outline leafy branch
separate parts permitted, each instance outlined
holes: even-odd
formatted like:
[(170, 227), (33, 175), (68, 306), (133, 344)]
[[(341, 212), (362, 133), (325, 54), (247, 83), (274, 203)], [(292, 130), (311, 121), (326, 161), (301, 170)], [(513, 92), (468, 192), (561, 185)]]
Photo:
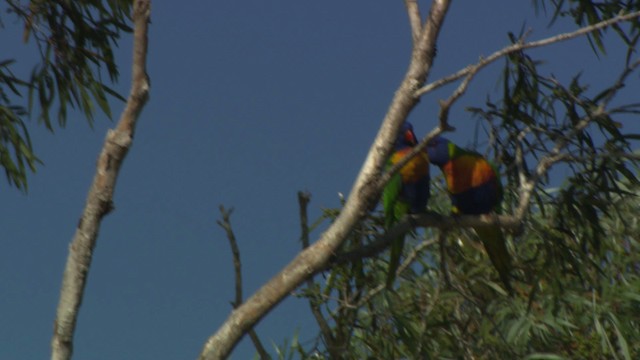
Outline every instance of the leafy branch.
[(134, 132), (139, 116), (148, 99), (149, 89), (149, 81), (146, 69), (148, 34), (151, 0), (136, 0), (133, 9), (133, 20), (134, 24), (133, 45), (132, 80), (130, 93), (125, 107), (116, 128), (108, 131), (102, 150), (98, 158), (95, 176), (87, 197), (87, 201), (70, 246), (62, 281), (60, 297), (57, 309), (52, 342), (52, 360), (67, 360), (71, 358), (73, 347), (73, 337), (95, 246), (102, 219), (113, 209), (113, 195), (120, 168), (132, 144)]
[[(421, 23), (417, 1), (405, 0), (413, 42), (411, 62), (404, 79), (392, 100), (387, 113), (350, 194), (343, 207), (331, 225), (316, 242), (308, 246), (287, 266), (231, 314), (218, 330), (205, 344), (200, 359), (216, 359), (226, 357), (245, 332), (249, 329), (289, 293), (314, 274), (327, 269), (351, 262), (357, 262), (372, 256), (385, 248), (389, 241), (397, 235), (406, 233), (415, 226), (437, 227), (442, 229), (459, 228), (469, 226), (488, 226), (496, 224), (519, 232), (530, 205), (529, 200), (535, 186), (531, 187), (531, 180), (535, 183), (547, 173), (551, 166), (563, 159), (549, 156), (540, 162), (534, 178), (522, 176), (525, 194), (529, 197), (515, 216), (493, 215), (478, 217), (445, 217), (429, 213), (404, 218), (385, 234), (377, 238), (374, 242), (352, 252), (340, 253), (338, 249), (367, 216), (368, 212), (375, 207), (380, 191), (393, 173), (403, 166), (403, 162), (386, 172), (382, 170), (400, 126), (415, 106), (420, 96), (453, 81), (466, 77), (447, 101), (441, 102), (440, 125), (430, 132), (413, 151), (414, 155), (423, 150), (430, 138), (444, 131), (453, 130), (447, 121), (448, 110), (464, 93), (476, 74), (487, 65), (504, 56), (518, 54), (526, 49), (543, 46), (583, 35), (608, 26), (639, 17), (640, 12), (623, 15), (582, 28), (575, 32), (557, 35), (551, 38), (527, 43), (523, 37), (514, 44), (495, 53), (489, 57), (454, 74), (427, 85), (423, 85), (428, 77), (435, 54), (436, 40), (449, 6), (449, 1), (434, 1), (425, 22)], [(605, 113), (592, 113), (585, 115), (595, 121)], [(576, 131), (581, 132), (581, 125), (573, 125)], [(323, 332), (328, 339), (329, 330)], [(404, 270), (409, 271), (411, 267), (407, 265)], [(485, 306), (483, 301), (476, 306)], [(357, 291), (351, 295), (360, 296)]]
[(428, 18), (413, 46), (412, 59), (404, 79), (392, 101), (379, 133), (376, 137), (342, 211), (330, 228), (321, 236), (319, 240), (304, 250), (242, 305), (232, 313), (217, 331), (206, 341), (199, 359), (218, 359), (227, 357), (233, 348), (244, 334), (286, 296), (326, 263), (332, 254), (345, 240), (349, 233), (366, 215), (368, 210), (377, 199), (380, 189), (376, 182), (390, 152), (400, 126), (405, 120), (412, 108), (417, 104), (417, 100), (413, 95), (416, 89), (425, 82), (432, 65), (438, 35), (450, 4), (450, 0), (437, 0), (432, 3)]

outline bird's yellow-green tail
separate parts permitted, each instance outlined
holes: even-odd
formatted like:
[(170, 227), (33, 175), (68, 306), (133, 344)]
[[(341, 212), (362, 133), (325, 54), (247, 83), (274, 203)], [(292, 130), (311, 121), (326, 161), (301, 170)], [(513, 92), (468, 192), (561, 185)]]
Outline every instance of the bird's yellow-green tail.
[[(403, 249), (404, 249), (405, 235), (402, 235), (393, 240), (390, 249), (390, 254), (386, 286), (391, 288), (395, 279), (396, 273), (399, 267)], [(387, 229), (391, 228), (402, 216), (408, 214), (409, 210), (409, 206), (406, 202), (396, 201), (393, 207), (393, 216), (387, 219), (386, 223)]]
[(511, 263), (511, 258), (507, 248), (505, 238), (501, 228), (494, 226), (488, 227), (477, 227), (475, 230), (481, 240), (490, 259), (493, 265), (499, 273), (500, 278), (509, 294), (514, 293), (510, 283)]

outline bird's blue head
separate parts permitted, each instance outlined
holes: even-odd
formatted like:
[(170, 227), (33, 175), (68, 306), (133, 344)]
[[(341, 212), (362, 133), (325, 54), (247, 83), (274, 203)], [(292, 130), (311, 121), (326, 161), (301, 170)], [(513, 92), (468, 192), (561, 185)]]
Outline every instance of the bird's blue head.
[(408, 122), (404, 122), (401, 127), (394, 146), (396, 150), (402, 149), (407, 147), (411, 147), (416, 146), (418, 142), (414, 132), (412, 124)]
[(437, 166), (442, 166), (446, 164), (450, 159), (450, 141), (446, 138), (439, 136), (435, 136), (427, 145), (427, 152), (430, 162)]

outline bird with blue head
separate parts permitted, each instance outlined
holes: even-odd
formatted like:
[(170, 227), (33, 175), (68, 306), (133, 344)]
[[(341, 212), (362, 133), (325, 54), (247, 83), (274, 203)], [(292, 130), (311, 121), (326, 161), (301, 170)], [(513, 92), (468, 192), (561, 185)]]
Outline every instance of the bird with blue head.
[[(385, 187), (383, 193), (383, 202), (385, 226), (388, 230), (404, 215), (425, 212), (430, 193), (429, 161), (426, 152), (419, 152), (395, 173)], [(407, 156), (418, 143), (411, 123), (403, 122), (395, 142), (393, 151), (387, 162), (387, 170), (392, 167)], [(392, 286), (404, 246), (404, 235), (392, 241), (387, 285)]]
[[(427, 152), (429, 161), (440, 168), (444, 176), (451, 201), (453, 214), (480, 215), (498, 211), (503, 198), (503, 190), (499, 175), (495, 167), (485, 158), (476, 152), (463, 149), (444, 137), (438, 135), (427, 144)], [(510, 281), (511, 261), (502, 229), (498, 225), (490, 226), (476, 227), (475, 230), (482, 242), (491, 261), (498, 272), (503, 283), (508, 292), (513, 293)]]

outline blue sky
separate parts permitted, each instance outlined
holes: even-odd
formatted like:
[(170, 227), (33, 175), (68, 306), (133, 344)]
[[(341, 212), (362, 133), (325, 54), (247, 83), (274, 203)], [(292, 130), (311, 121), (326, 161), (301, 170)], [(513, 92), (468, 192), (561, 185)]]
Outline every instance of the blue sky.
[[(339, 206), (338, 192), (348, 192), (409, 61), (410, 33), (402, 1), (250, 1), (153, 2), (148, 65), (152, 85), (150, 101), (141, 115), (133, 147), (123, 165), (115, 194), (115, 211), (104, 218), (75, 337), (75, 359), (188, 359), (197, 357), (205, 341), (229, 315), (234, 286), (230, 248), (222, 230), (216, 224), (219, 204), (236, 208), (232, 220), (242, 255), (245, 297), (253, 292), (287, 263), (300, 249), (296, 191), (305, 190), (312, 192), (311, 218), (318, 217), (321, 208)], [(29, 125), (36, 152), (45, 163), (30, 178), (27, 196), (0, 181), (0, 224), (2, 231), (0, 265), (0, 359), (47, 359), (60, 283), (68, 247), (82, 209), (106, 130), (114, 124), (99, 116), (92, 130), (80, 114), (71, 114), (67, 127), (52, 134), (32, 121)], [(431, 80), (447, 75), (508, 44), (507, 31), (518, 33), (522, 26), (533, 28), (532, 40), (570, 29), (572, 24), (560, 23), (549, 30), (545, 17), (537, 18), (529, 1), (491, 1), (454, 2), (446, 19)], [(545, 68), (564, 80), (584, 69), (583, 79), (599, 85), (611, 75), (608, 68), (621, 64), (622, 56), (596, 59), (584, 38), (532, 52), (549, 60)], [(257, 330), (268, 349), (288, 338), (299, 328), (301, 341), (310, 340), (317, 332), (305, 302), (289, 298), (258, 325)], [(502, 61), (480, 74), (451, 113), (452, 124), (460, 129), (450, 136), (463, 145), (472, 142), (475, 123), (463, 108), (483, 105), (487, 95), (496, 90)], [(22, 65), (15, 70), (26, 75), (36, 58), (19, 41), (20, 31), (2, 16), (7, 28), (0, 32), (5, 58), (15, 55)], [(424, 97), (411, 118), (419, 137), (436, 125), (437, 101), (449, 94), (451, 86)], [(131, 40), (128, 36), (120, 43), (121, 79), (116, 88), (128, 94)], [(232, 359), (249, 359), (255, 352), (247, 337), (234, 351)], [(611, 38), (610, 54), (621, 47), (617, 38)], [(113, 103), (116, 121), (123, 104)], [(638, 88), (637, 75), (628, 86)]]

